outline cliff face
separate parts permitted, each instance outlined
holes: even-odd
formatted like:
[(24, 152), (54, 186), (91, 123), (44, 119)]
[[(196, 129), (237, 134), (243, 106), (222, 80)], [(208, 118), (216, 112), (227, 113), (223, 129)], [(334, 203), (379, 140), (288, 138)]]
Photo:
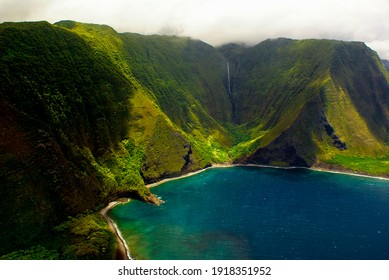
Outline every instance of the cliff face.
[(351, 162), (353, 156), (363, 156), (375, 158), (379, 155), (387, 155), (389, 98), (388, 76), (381, 64), (377, 55), (362, 43), (356, 42), (344, 42), (324, 40), (309, 40), (297, 41), (286, 39), (265, 41), (251, 48), (231, 45), (224, 46), (220, 50), (234, 67), (232, 73), (232, 96), (234, 107), (234, 120), (242, 127), (246, 128), (251, 140), (243, 142), (233, 148), (236, 162), (264, 163), (268, 164), (310, 166), (333, 160), (338, 155)]
[(0, 118), (1, 128), (0, 143), (1, 186), (0, 191), (4, 200), (0, 210), (2, 215), (1, 228), (4, 243), (0, 253), (5, 253), (12, 248), (29, 244), (31, 240), (46, 238), (52, 234), (51, 228), (63, 221), (70, 215), (75, 215), (88, 209), (92, 209), (108, 200), (119, 191), (113, 189), (113, 183), (95, 159), (102, 156), (108, 151), (115, 148), (117, 144), (127, 133), (127, 128), (123, 124), (128, 119), (129, 97), (131, 93), (131, 84), (117, 73), (107, 60), (94, 57), (92, 49), (79, 37), (43, 22), (32, 24), (2, 24), (1, 29), (1, 71), (0, 103), (2, 108)]
[[(203, 43), (183, 38), (145, 37), (133, 34), (119, 34), (107, 26), (62, 22), (55, 26), (45, 22), (33, 23), (5, 23), (0, 26), (1, 43), (0, 136), (1, 193), (4, 200), (0, 209), (3, 216), (0, 226), (4, 243), (0, 250), (0, 255), (19, 248), (28, 249), (32, 244), (41, 243), (47, 245), (47, 239), (55, 239), (55, 244), (48, 245), (59, 251), (60, 257), (73, 258), (105, 258), (109, 253), (102, 256), (95, 251), (104, 251), (107, 246), (100, 244), (89, 244), (89, 249), (71, 247), (73, 241), (83, 239), (71, 229), (80, 222), (82, 227), (89, 228), (90, 217), (83, 218), (61, 227), (60, 233), (56, 228), (70, 216), (96, 210), (110, 200), (123, 196), (130, 196), (147, 201), (153, 199), (144, 182), (150, 182), (203, 168), (214, 161), (224, 161), (227, 157), (225, 151), (214, 146), (213, 139), (221, 145), (231, 145), (232, 137), (215, 119), (226, 120), (230, 118), (228, 110), (223, 110), (230, 105), (224, 95), (224, 62), (222, 56), (213, 48)], [(71, 243), (64, 246), (58, 245), (60, 236)], [(207, 69), (204, 65), (204, 60), (212, 64)], [(98, 232), (107, 230), (95, 227)]]
[(385, 68), (386, 68), (387, 71), (389, 71), (389, 60), (382, 60), (383, 63)]
[[(377, 175), (387, 174), (389, 122), (389, 77), (377, 55), (363, 44), (324, 40), (306, 40), (298, 41), (287, 39), (268, 40), (253, 47), (227, 45), (217, 49), (202, 42), (180, 37), (148, 36), (127, 33), (121, 34), (107, 26), (64, 21), (53, 25), (45, 22), (33, 23), (5, 23), (0, 25), (0, 191), (2, 197), (0, 230), (2, 243), (0, 255), (19, 249), (27, 249), (36, 244), (41, 244), (37, 251), (44, 257), (53, 251), (55, 258), (109, 258), (114, 252), (113, 239), (104, 223), (90, 213), (96, 211), (109, 201), (121, 196), (130, 196), (147, 201), (152, 199), (146, 183), (200, 169), (213, 163), (229, 161), (278, 165), (309, 166), (324, 164)], [(90, 235), (100, 236), (91, 240)]]

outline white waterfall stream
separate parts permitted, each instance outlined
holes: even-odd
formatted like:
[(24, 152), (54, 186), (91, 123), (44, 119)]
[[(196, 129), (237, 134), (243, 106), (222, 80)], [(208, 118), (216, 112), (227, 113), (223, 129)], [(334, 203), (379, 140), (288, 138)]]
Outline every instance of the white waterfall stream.
[(231, 95), (231, 88), (230, 73), (229, 64), (227, 60), (227, 67), (228, 83), (228, 93), (230, 97)]

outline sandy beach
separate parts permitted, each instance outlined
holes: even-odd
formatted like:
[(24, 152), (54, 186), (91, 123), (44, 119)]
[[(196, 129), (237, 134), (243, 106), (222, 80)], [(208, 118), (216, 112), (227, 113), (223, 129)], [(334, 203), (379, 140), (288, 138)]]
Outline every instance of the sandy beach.
[[(210, 166), (212, 167), (207, 167), (203, 169), (202, 169), (192, 172), (180, 176), (169, 178), (167, 178), (157, 182), (149, 184), (146, 185), (147, 188), (152, 188), (164, 183), (171, 181), (180, 179), (192, 176), (203, 172), (210, 168), (214, 168), (218, 166)], [(222, 167), (230, 167), (226, 165)]]
[(129, 202), (129, 199), (124, 200), (110, 202), (106, 207), (101, 210), (100, 209), (100, 214), (105, 218), (112, 232), (115, 234), (117, 241), (118, 246), (116, 255), (116, 259), (123, 260), (132, 260), (132, 258), (130, 254), (130, 251), (121, 233), (116, 224), (107, 214), (112, 208), (119, 204), (125, 203)]
[(389, 177), (385, 177), (375, 176), (357, 173), (352, 173), (354, 172), (348, 171), (336, 170), (336, 168), (332, 169), (329, 169), (321, 167), (297, 167), (299, 166), (293, 167), (295, 166), (287, 167), (281, 167), (265, 165), (251, 164), (237, 164), (231, 166), (249, 166), (267, 168), (286, 169), (299, 169), (297, 168), (311, 170), (322, 172), (332, 173), (339, 174), (362, 177), (378, 179), (383, 180), (389, 180)]

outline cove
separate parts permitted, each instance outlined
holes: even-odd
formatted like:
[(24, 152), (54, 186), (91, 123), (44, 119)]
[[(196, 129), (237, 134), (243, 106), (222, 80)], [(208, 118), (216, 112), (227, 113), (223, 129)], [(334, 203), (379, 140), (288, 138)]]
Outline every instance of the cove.
[(261, 259), (280, 260), (314, 259), (322, 260), (363, 259), (368, 260), (389, 259), (389, 181), (377, 179), (303, 169), (281, 169), (258, 167), (240, 167), (211, 168), (195, 175), (164, 183), (153, 189), (153, 193), (161, 197), (166, 203), (156, 206), (132, 200), (130, 203), (117, 206), (110, 211), (109, 215), (117, 224), (135, 259), (190, 259), (194, 260), (223, 259), (257, 260)]

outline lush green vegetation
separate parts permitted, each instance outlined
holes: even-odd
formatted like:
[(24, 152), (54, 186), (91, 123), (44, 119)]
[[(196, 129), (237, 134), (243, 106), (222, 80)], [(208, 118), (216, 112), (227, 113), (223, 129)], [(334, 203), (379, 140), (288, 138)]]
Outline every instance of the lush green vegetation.
[(50, 240), (41, 241), (41, 245), (36, 245), (26, 249), (11, 252), (0, 257), (0, 259), (29, 260), (37, 260), (41, 259), (45, 260), (66, 259), (111, 259), (115, 257), (116, 253), (116, 241), (109, 228), (105, 220), (97, 214), (80, 214), (75, 217), (69, 217), (67, 221), (56, 227), (52, 231)]
[(92, 48), (96, 49), (111, 60), (132, 82), (155, 102), (158, 106), (169, 118), (172, 122), (185, 132), (191, 133), (197, 129), (204, 137), (213, 136), (218, 141), (226, 144), (231, 142), (229, 135), (216, 120), (228, 121), (231, 117), (231, 105), (226, 92), (224, 81), (226, 73), (226, 65), (223, 56), (212, 47), (202, 42), (186, 38), (163, 36), (145, 36), (129, 33), (119, 34), (107, 26), (88, 24), (82, 24), (65, 21), (56, 24), (68, 29), (86, 39)]
[(331, 159), (325, 162), (332, 165), (337, 165), (343, 167), (345, 167), (355, 172), (360, 173), (379, 176), (387, 176), (389, 168), (389, 156), (376, 157), (360, 156), (354, 156), (337, 154)]
[(389, 60), (382, 60), (383, 63), (385, 68), (386, 68), (387, 71), (389, 71)]
[(20, 250), (9, 253), (0, 257), (0, 260), (55, 260), (59, 259), (59, 255), (58, 251), (54, 250), (49, 250), (44, 247), (40, 245), (38, 245), (30, 248), (26, 250)]
[(89, 214), (83, 215), (79, 214), (76, 218), (69, 217), (69, 220), (56, 227), (55, 230), (61, 234), (64, 234), (66, 242), (62, 244), (60, 250), (62, 259), (111, 259), (115, 257), (116, 251), (115, 237), (113, 237), (105, 220), (97, 214)]
[[(4, 23), (0, 25), (0, 188), (2, 200), (0, 208), (0, 254), (5, 258), (40, 258), (93, 259), (114, 257), (115, 241), (107, 226), (96, 213), (108, 202), (125, 195), (148, 202), (151, 194), (144, 184), (203, 168), (214, 163), (236, 162), (269, 164), (281, 166), (298, 165), (311, 166), (321, 162), (375, 175), (387, 175), (389, 148), (389, 77), (377, 55), (363, 44), (324, 40), (268, 40), (253, 47), (229, 45), (216, 49), (200, 41), (172, 36), (146, 36), (128, 33), (120, 34), (108, 26), (64, 21), (52, 25), (46, 22), (28, 23)], [(227, 60), (230, 68), (231, 93), (228, 89)]]
[[(56, 27), (45, 22), (16, 24), (10, 23), (2, 24), (0, 30), (0, 47), (2, 55), (0, 59), (0, 75), (1, 79), (0, 98), (2, 113), (0, 120), (2, 131), (0, 146), (1, 182), (0, 192), (4, 200), (0, 209), (2, 215), (1, 230), (2, 240), (12, 240), (1, 245), (0, 254), (8, 252), (13, 248), (27, 248), (39, 241), (53, 238), (52, 228), (60, 223), (69, 215), (76, 215), (88, 209), (96, 210), (110, 200), (119, 196), (133, 194), (143, 199), (150, 193), (145, 187), (138, 168), (132, 167), (138, 159), (121, 147), (128, 133), (128, 121), (130, 113), (130, 98), (133, 93), (133, 87), (130, 81), (121, 75), (106, 57), (94, 53), (92, 48), (79, 36), (62, 28)], [(107, 168), (110, 158), (118, 164)], [(130, 179), (124, 182), (123, 173)]]
[[(369, 156), (388, 153), (387, 139), (389, 130), (388, 113), (389, 96), (388, 77), (375, 53), (366, 47), (363, 43), (355, 42), (350, 43), (327, 40), (307, 40), (297, 41), (286, 39), (268, 40), (251, 48), (247, 48), (237, 45), (226, 45), (219, 49), (231, 63), (232, 96), (234, 111), (233, 119), (240, 125), (239, 129), (243, 134), (242, 140), (230, 150), (231, 157), (237, 161), (243, 161), (268, 163), (277, 162), (286, 157), (299, 159), (300, 164), (310, 166), (316, 162), (327, 159), (341, 152), (336, 146), (347, 145), (347, 149), (352, 153)], [(332, 135), (327, 135), (325, 127), (330, 126), (334, 131)], [(286, 164), (296, 164), (295, 159)], [(293, 150), (294, 155), (289, 154)]]

